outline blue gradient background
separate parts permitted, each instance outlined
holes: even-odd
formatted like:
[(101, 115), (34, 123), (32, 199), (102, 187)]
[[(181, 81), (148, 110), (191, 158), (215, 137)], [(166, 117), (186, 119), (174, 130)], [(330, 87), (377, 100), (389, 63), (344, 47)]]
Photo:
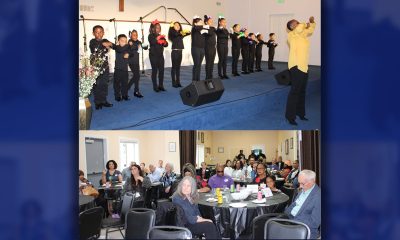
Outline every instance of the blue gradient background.
[[(77, 58), (78, 1), (55, 0), (51, 1), (37, 0), (3, 0), (0, 9), (0, 53), (1, 65), (0, 110), (0, 166), (2, 177), (0, 227), (0, 239), (76, 239), (78, 209), (77, 190), (78, 143), (77, 86), (76, 82)], [(397, 121), (400, 117), (397, 90), (399, 86), (399, 61), (400, 23), (399, 4), (397, 0), (360, 0), (354, 1), (324, 0), (322, 9), (323, 23), (323, 95), (322, 158), (323, 220), (322, 233), (324, 239), (400, 239), (400, 219), (399, 194), (400, 184), (399, 143), (400, 129)]]

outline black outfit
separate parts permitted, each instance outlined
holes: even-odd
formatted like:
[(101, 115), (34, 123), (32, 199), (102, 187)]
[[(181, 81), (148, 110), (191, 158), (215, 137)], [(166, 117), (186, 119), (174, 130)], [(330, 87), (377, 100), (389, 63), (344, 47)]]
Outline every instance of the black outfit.
[(196, 170), (196, 175), (200, 176), (202, 180), (203, 179), (207, 179), (208, 180), (210, 178), (211, 174), (210, 168), (209, 170), (207, 167), (203, 176), (202, 170), (204, 169), (201, 168)]
[(245, 155), (243, 153), (239, 153), (237, 156), (238, 159), (245, 158)]
[(249, 41), (247, 37), (242, 37), (241, 40), (241, 46), (242, 64), (242, 73), (246, 74), (249, 73)]
[(250, 72), (254, 72), (255, 53), (256, 51), (256, 42), (252, 40), (249, 40), (249, 66), (248, 68)]
[(295, 121), (296, 115), (301, 118), (305, 118), (305, 99), (308, 76), (308, 73), (305, 73), (299, 70), (297, 66), (295, 66), (290, 69), (291, 88), (287, 100), (286, 108), (286, 112), (285, 117), (290, 121)]
[(123, 48), (122, 46), (113, 44), (112, 47), (115, 50), (116, 54), (115, 64), (114, 75), (113, 88), (114, 86), (114, 95), (116, 100), (120, 102), (121, 98), (127, 99), (128, 97), (128, 58), (124, 58), (124, 54), (128, 53), (128, 46), (130, 45), (125, 45)]
[(213, 26), (209, 26), (208, 34), (205, 35), (205, 51), (206, 71), (206, 79), (212, 79), (213, 77), (213, 69), (216, 53), (216, 30)]
[[(161, 34), (151, 33), (153, 34), (149, 34), (148, 39), (150, 45), (149, 54), (150, 61), (152, 68), (152, 77), (153, 89), (157, 92), (161, 90), (165, 90), (163, 85), (164, 75), (164, 58), (163, 54), (164, 48), (168, 46), (168, 42), (166, 41), (162, 44), (159, 43), (157, 39), (160, 35)], [(158, 77), (159, 81), (157, 85), (157, 71), (158, 73)]]
[(198, 81), (200, 80), (200, 76), (201, 66), (205, 53), (205, 34), (201, 34), (200, 30), (204, 30), (202, 26), (193, 26), (192, 29), (192, 37), (191, 52), (194, 64), (193, 69), (193, 74), (192, 81)]
[(218, 74), (222, 79), (222, 77), (227, 78), (226, 70), (227, 66), (228, 46), (229, 33), (227, 29), (225, 28), (219, 28), (216, 30), (217, 40), (217, 51), (219, 60), (218, 63)]
[[(139, 48), (142, 44), (142, 42), (138, 40), (134, 41), (131, 38), (128, 42), (129, 48), (129, 54), (128, 63), (133, 75), (128, 84), (128, 91), (132, 86), (134, 83), (134, 90), (135, 96), (140, 94), (139, 89), (140, 72), (139, 59)], [(142, 48), (144, 49), (147, 50), (147, 46), (146, 48)], [(132, 45), (129, 44), (132, 43)]]
[(262, 40), (259, 40), (259, 41), (256, 46), (255, 58), (256, 58), (255, 64), (256, 66), (255, 65), (256, 70), (260, 71), (261, 69), (262, 53), (263, 44), (264, 45), (268, 44)]
[(182, 51), (184, 48), (183, 39), (184, 37), (189, 35), (190, 34), (184, 35), (172, 28), (171, 27), (168, 36), (172, 43), (171, 59), (172, 65), (171, 72), (172, 86), (175, 87), (182, 87), (180, 83), (180, 70), (182, 59)]
[(268, 69), (276, 69), (273, 66), (273, 60), (275, 52), (275, 48), (277, 45), (274, 40), (269, 40), (267, 43), (267, 47), (269, 48), (268, 53)]
[(231, 34), (232, 46), (232, 71), (233, 75), (239, 75), (237, 71), (237, 67), (240, 54), (241, 44), (241, 40), (239, 37), (239, 33), (238, 33), (234, 32), (236, 33)]
[(214, 223), (208, 222), (199, 222), (201, 223), (191, 224), (187, 224), (186, 227), (190, 230), (193, 235), (197, 235), (202, 236), (200, 235), (205, 234), (207, 239), (221, 239), (221, 237)]
[(104, 42), (110, 42), (106, 39), (103, 39), (99, 40), (95, 39), (91, 39), (89, 43), (89, 47), (92, 54), (97, 52), (100, 56), (104, 56), (106, 57), (106, 61), (104, 63), (104, 71), (96, 80), (96, 82), (93, 89), (94, 97), (94, 101), (96, 105), (96, 109), (98, 105), (101, 106), (104, 104), (108, 104), (107, 101), (108, 90), (109, 70), (108, 57), (105, 56), (109, 50), (101, 44)]

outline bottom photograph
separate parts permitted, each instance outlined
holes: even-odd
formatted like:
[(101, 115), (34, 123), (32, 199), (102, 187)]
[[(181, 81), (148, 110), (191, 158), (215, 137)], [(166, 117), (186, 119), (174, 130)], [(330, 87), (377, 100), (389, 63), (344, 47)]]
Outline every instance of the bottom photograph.
[(79, 219), (80, 239), (231, 239), (314, 239), (321, 237), (321, 206), (320, 131), (271, 131), (267, 130), (247, 131), (226, 130), (216, 131), (174, 131), (131, 130), (127, 131), (79, 131)]

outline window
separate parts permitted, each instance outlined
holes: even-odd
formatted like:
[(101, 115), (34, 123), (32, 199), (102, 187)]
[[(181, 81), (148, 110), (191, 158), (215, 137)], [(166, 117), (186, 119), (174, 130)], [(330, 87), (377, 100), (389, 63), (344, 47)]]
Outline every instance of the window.
[(201, 162), (204, 162), (205, 160), (204, 152), (205, 148), (204, 150), (204, 145), (197, 144), (199, 145), (197, 145), (196, 156), (196, 163), (199, 168), (201, 166)]
[(140, 164), (139, 153), (139, 148), (138, 143), (137, 141), (129, 140), (120, 140), (120, 161), (121, 165), (120, 169), (122, 169), (128, 166), (132, 161), (139, 165)]

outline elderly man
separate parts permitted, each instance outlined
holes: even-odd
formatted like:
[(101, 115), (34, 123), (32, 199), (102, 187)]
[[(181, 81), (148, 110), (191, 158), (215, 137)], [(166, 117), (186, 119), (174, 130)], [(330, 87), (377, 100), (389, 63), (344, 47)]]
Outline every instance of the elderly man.
[(289, 31), (288, 35), (289, 51), (288, 67), (290, 72), (291, 84), (291, 88), (287, 100), (285, 117), (291, 125), (297, 125), (296, 121), (296, 115), (302, 120), (308, 120), (305, 116), (305, 101), (308, 73), (309, 50), (310, 46), (308, 37), (313, 33), (316, 25), (314, 21), (314, 17), (309, 17), (309, 23), (299, 23), (296, 19), (291, 20), (286, 24)]
[(148, 175), (147, 175), (152, 183), (157, 182), (159, 182), (162, 175), (162, 172), (152, 164), (149, 165), (149, 169), (150, 171)]
[(292, 169), (288, 175), (287, 176), (285, 180), (285, 185), (289, 186), (293, 186), (295, 188), (299, 187), (298, 186), (298, 181), (299, 167), (299, 161), (297, 160), (295, 160), (292, 165)]
[(230, 188), (231, 185), (234, 184), (233, 179), (229, 176), (225, 176), (224, 173), (224, 165), (221, 164), (217, 164), (216, 169), (216, 174), (211, 177), (208, 182), (208, 186), (212, 188), (221, 188), (226, 187)]
[(299, 173), (298, 180), (301, 189), (292, 203), (285, 211), (289, 218), (294, 220), (299, 221), (305, 224), (310, 228), (311, 234), (311, 239), (316, 239), (319, 235), (318, 229), (321, 223), (321, 190), (315, 182), (316, 178), (315, 172), (308, 170), (304, 170)]
[(163, 166), (163, 160), (159, 160), (158, 162), (158, 166), (157, 169), (162, 173), (160, 174), (164, 173), (165, 169)]

